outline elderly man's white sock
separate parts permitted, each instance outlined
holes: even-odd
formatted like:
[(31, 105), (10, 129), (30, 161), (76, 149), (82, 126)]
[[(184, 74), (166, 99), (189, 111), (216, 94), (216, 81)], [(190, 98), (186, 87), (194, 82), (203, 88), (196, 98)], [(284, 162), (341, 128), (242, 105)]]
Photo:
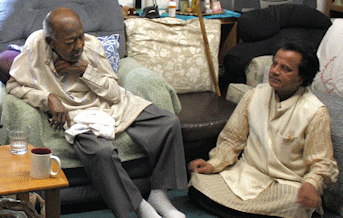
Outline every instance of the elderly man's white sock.
[(139, 218), (162, 218), (156, 211), (147, 201), (143, 199), (140, 205), (139, 206), (138, 210), (136, 211)]
[(166, 190), (158, 189), (154, 189), (156, 190), (152, 190), (149, 196), (148, 201), (149, 202), (151, 206), (153, 206), (158, 213), (163, 217), (168, 218), (186, 218), (185, 214), (184, 214), (175, 208), (170, 201), (168, 197), (167, 192)]

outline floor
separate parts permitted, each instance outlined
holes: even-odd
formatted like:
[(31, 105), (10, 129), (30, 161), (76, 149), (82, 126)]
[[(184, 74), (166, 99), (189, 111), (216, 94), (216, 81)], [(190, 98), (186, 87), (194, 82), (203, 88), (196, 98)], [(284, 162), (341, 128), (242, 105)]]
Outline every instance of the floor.
[[(219, 217), (204, 210), (189, 199), (186, 191), (170, 191), (168, 194), (174, 206), (184, 213), (185, 213), (187, 218), (219, 218)], [(103, 209), (97, 209), (93, 211), (78, 213), (64, 214), (60, 218), (91, 218), (95, 217), (108, 218), (113, 218), (111, 211), (105, 208), (104, 205)], [(342, 217), (328, 210), (325, 210), (324, 218), (342, 218)], [(128, 218), (135, 218), (137, 217), (133, 211)], [(92, 210), (92, 206), (88, 207), (85, 205), (80, 205), (84, 208), (86, 207), (90, 210)], [(231, 218), (240, 218), (235, 216), (234, 216)], [(99, 203), (102, 204), (104, 203)], [(100, 207), (101, 208), (101, 204)], [(62, 212), (63, 213), (63, 209)]]

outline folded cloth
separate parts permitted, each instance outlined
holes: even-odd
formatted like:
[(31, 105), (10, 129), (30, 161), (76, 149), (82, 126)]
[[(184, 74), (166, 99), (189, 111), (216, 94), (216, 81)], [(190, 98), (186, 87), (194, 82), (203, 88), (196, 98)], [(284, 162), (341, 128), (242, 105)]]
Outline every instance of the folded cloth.
[(115, 139), (115, 121), (113, 117), (106, 113), (102, 111), (94, 110), (86, 110), (75, 116), (73, 120), (75, 124), (65, 131), (65, 137), (68, 142), (72, 144), (74, 143), (74, 138), (78, 135), (87, 132), (93, 132), (96, 136), (100, 136), (109, 139)]

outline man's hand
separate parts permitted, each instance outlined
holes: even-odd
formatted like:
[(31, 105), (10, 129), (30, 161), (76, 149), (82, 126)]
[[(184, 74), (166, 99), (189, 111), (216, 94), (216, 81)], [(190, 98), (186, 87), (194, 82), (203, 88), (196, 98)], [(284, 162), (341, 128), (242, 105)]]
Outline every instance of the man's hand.
[(82, 76), (86, 69), (88, 65), (88, 63), (80, 59), (76, 62), (74, 63), (65, 61), (59, 57), (58, 57), (54, 64), (56, 70), (59, 75), (64, 75), (68, 73), (74, 73), (80, 75), (78, 76)]
[(66, 121), (69, 128), (71, 125), (70, 119), (68, 111), (59, 99), (53, 94), (49, 94), (48, 99), (48, 105), (50, 109), (51, 115), (52, 113), (52, 119), (50, 123), (50, 126), (54, 128), (54, 130), (63, 129), (63, 125), (64, 125)]
[(202, 159), (198, 159), (191, 161), (188, 166), (188, 169), (191, 171), (196, 173), (209, 174), (213, 173), (214, 169), (214, 167), (209, 163)]
[(313, 208), (317, 208), (321, 203), (321, 198), (320, 196), (312, 184), (306, 182), (302, 184), (298, 192), (298, 203), (300, 203), (307, 209)]

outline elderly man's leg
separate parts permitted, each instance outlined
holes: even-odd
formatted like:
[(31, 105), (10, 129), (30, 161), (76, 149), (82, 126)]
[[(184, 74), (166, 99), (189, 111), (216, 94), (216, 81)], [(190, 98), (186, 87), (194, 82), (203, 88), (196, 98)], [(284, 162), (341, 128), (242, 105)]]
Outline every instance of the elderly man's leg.
[(128, 217), (130, 212), (129, 210), (131, 206), (137, 211), (139, 217), (160, 217), (152, 207), (143, 199), (139, 190), (133, 183), (126, 171), (122, 166), (121, 161), (117, 154), (116, 148), (112, 140), (108, 140), (100, 137), (98, 137), (91, 133), (86, 133), (78, 136), (75, 139), (74, 147), (84, 165), (84, 169), (92, 180), (95, 187), (101, 194), (105, 201), (116, 217)]
[(152, 190), (150, 195), (148, 201), (163, 217), (170, 217), (174, 218), (186, 216), (177, 210), (169, 201), (166, 190), (169, 189), (187, 189), (187, 179), (183, 144), (179, 119), (173, 114), (167, 111), (161, 109), (154, 105), (150, 105), (139, 115), (135, 121), (126, 131), (134, 141), (145, 149), (148, 155), (150, 163), (153, 168), (152, 182)]

